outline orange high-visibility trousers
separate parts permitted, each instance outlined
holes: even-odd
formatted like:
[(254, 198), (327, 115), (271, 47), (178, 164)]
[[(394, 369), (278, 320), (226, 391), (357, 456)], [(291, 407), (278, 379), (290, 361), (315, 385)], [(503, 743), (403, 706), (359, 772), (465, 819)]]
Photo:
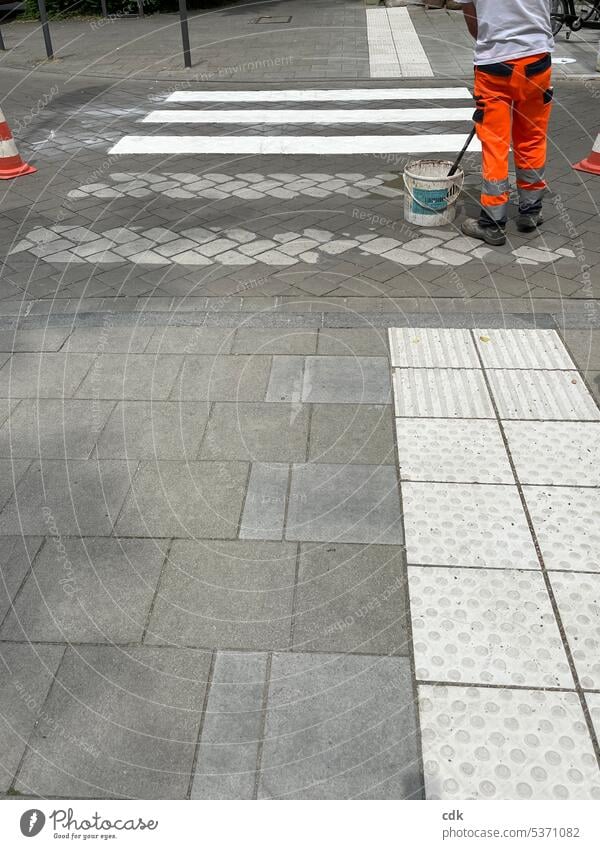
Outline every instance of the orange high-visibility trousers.
[(553, 91), (551, 85), (552, 64), (550, 54), (542, 54), (507, 62), (475, 67), (475, 95), (477, 108), (474, 117), (478, 137), (482, 144), (482, 161), (483, 183), (481, 198), (482, 213), (481, 223), (505, 225), (507, 219), (509, 202), (509, 153), (512, 140), (516, 170), (520, 211), (539, 211), (547, 188), (544, 175), (547, 155), (547, 131), (552, 105)]

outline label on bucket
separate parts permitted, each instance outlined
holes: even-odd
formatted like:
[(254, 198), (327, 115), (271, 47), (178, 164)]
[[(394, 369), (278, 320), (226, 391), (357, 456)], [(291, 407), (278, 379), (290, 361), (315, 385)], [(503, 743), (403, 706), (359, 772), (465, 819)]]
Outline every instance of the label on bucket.
[(424, 189), (415, 187), (413, 190), (413, 195), (412, 212), (421, 215), (435, 215), (445, 211), (448, 206), (448, 189)]

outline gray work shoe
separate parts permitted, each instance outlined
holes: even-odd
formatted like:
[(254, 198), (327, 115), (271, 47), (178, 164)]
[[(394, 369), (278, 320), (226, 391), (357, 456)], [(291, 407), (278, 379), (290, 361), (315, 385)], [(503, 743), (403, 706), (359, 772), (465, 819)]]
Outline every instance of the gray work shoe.
[(463, 222), (461, 229), (464, 235), (481, 240), (490, 245), (497, 246), (503, 246), (506, 242), (506, 236), (504, 230), (500, 227), (483, 227), (477, 219), (469, 218)]
[(526, 213), (519, 213), (516, 224), (519, 231), (528, 233), (536, 230), (543, 222), (543, 216), (541, 211), (537, 212)]

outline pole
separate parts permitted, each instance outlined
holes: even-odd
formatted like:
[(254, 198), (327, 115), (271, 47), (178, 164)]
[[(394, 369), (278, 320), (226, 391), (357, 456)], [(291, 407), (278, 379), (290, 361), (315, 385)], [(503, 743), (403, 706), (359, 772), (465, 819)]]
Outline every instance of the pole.
[(1, 29), (0, 31), (0, 50), (5, 51), (6, 49), (2, 34)]
[(144, 17), (144, 13), (143, 0), (137, 0), (138, 11), (138, 15), (140, 18)]
[(184, 65), (187, 69), (192, 67), (189, 34), (186, 0), (179, 0), (179, 8), (181, 32), (183, 49)]
[(108, 16), (107, 4), (107, 0), (101, 0), (101, 9), (102, 17), (106, 19)]
[(466, 152), (474, 138), (476, 133), (476, 129), (474, 126), (456, 160), (448, 173), (448, 177), (454, 176), (457, 171), (459, 166), (463, 159)]
[(48, 59), (53, 59), (54, 55), (48, 22), (45, 0), (37, 0), (40, 18), (43, 34), (47, 56)]

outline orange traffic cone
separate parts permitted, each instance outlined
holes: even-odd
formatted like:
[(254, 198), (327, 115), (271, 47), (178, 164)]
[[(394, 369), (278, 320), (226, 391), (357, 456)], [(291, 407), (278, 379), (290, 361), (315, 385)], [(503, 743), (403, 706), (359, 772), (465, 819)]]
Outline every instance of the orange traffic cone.
[(591, 153), (590, 155), (578, 163), (574, 164), (573, 169), (597, 175), (600, 175), (600, 134), (598, 134)]
[(0, 179), (10, 179), (19, 176), (33, 173), (38, 169), (22, 161), (19, 154), (14, 140), (9, 127), (0, 108)]

